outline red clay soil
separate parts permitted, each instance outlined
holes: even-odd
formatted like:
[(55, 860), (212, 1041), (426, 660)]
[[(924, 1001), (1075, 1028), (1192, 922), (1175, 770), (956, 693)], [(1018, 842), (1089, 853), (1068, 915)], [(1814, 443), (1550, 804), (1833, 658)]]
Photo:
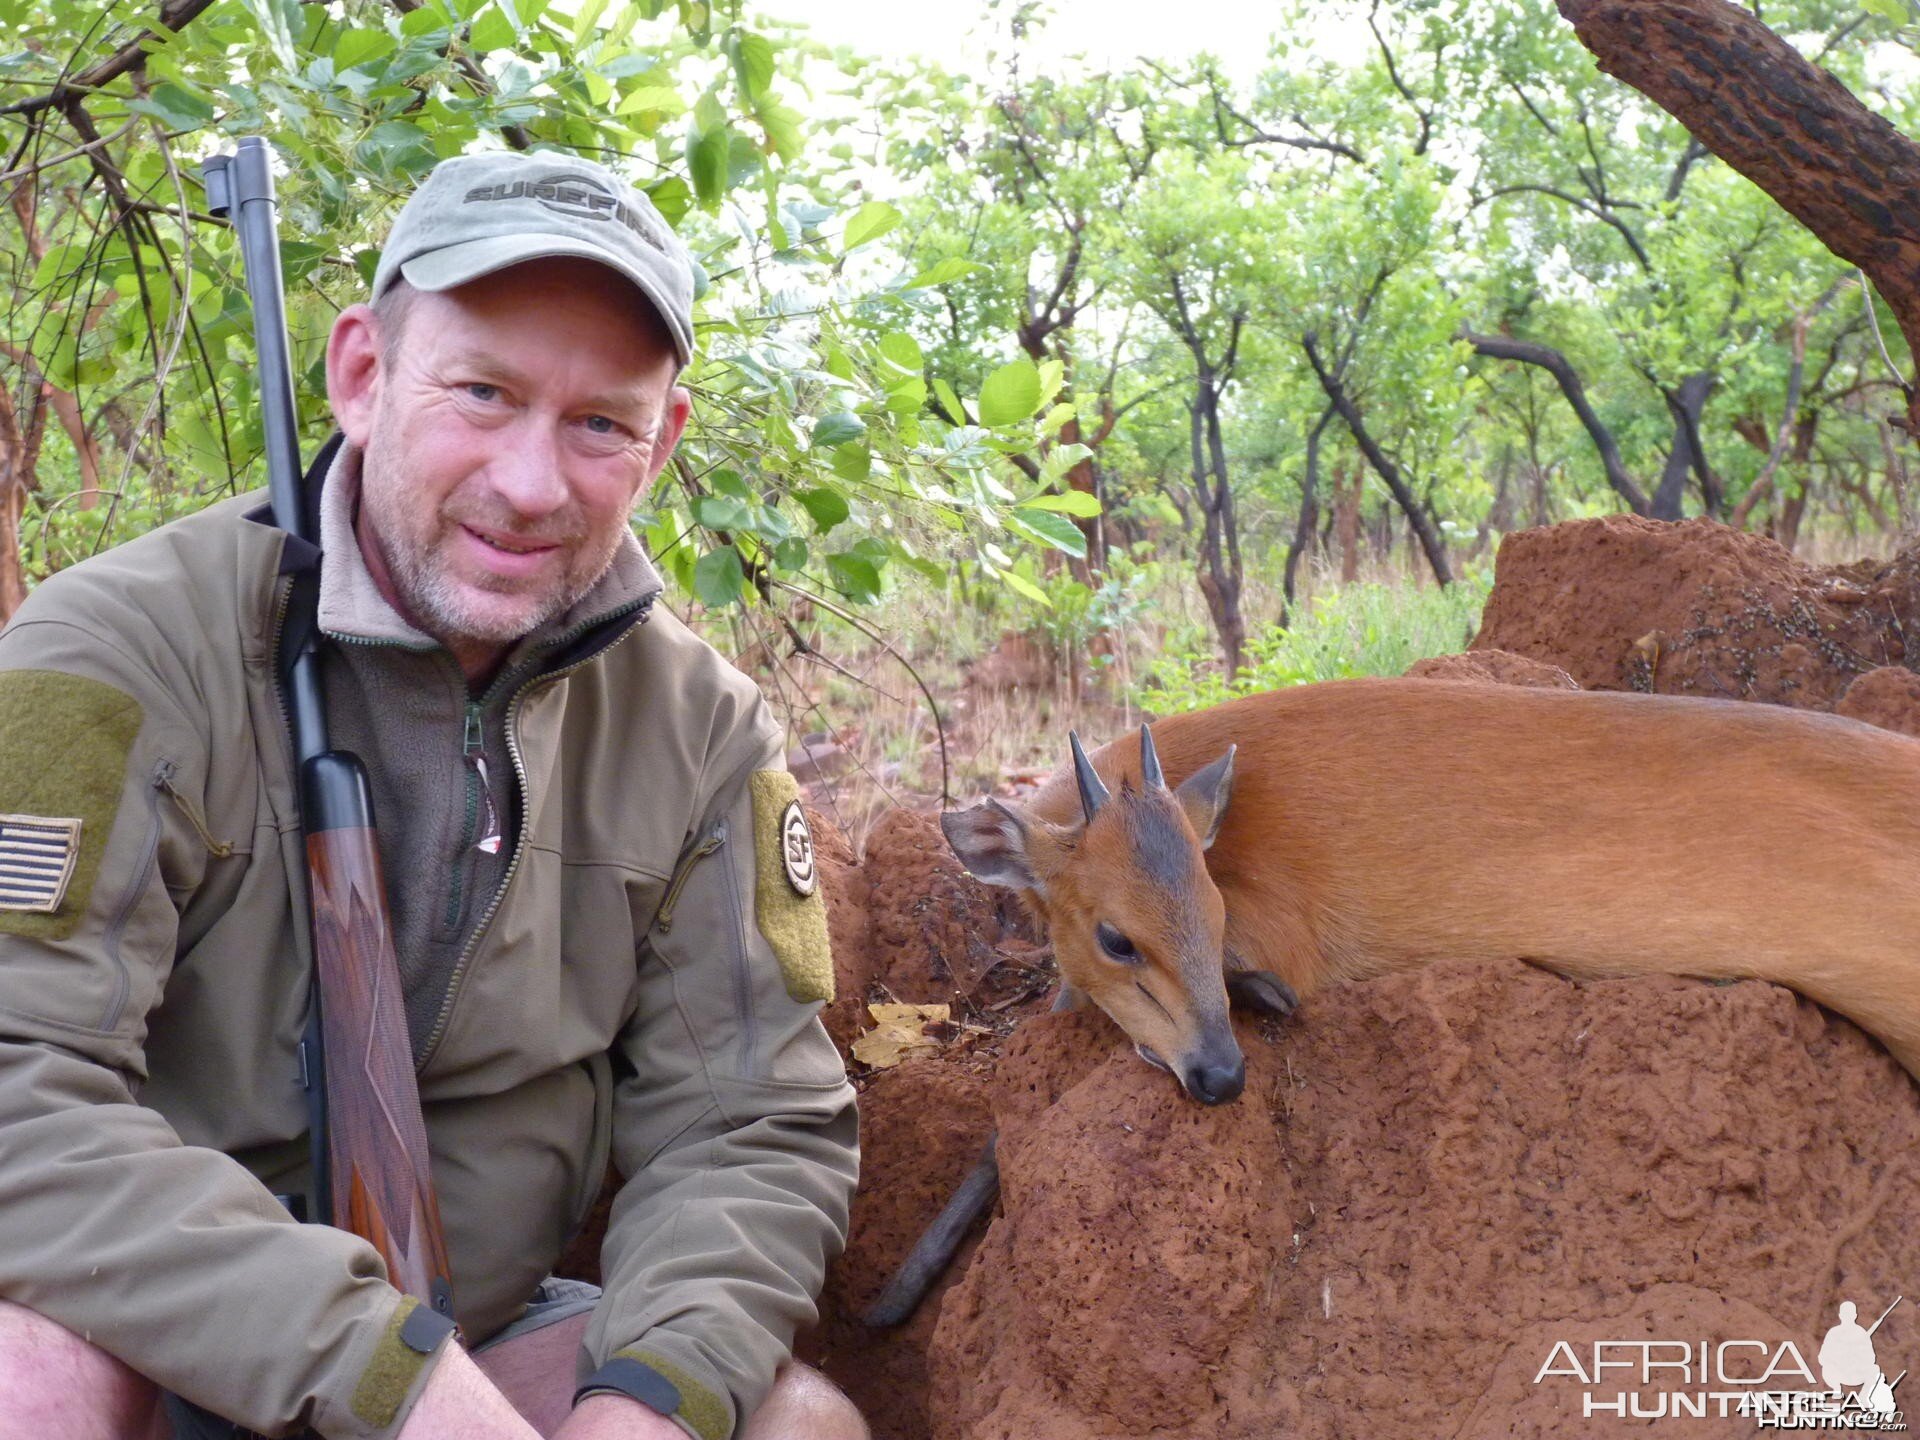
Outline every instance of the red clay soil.
[(1580, 689), (1576, 681), (1560, 666), (1499, 649), (1484, 649), (1457, 654), (1426, 658), (1415, 662), (1405, 673), (1408, 677), (1501, 683), (1528, 688)]
[[(1580, 1380), (1539, 1374), (1557, 1342), (1617, 1338), (1794, 1341), (1810, 1364), (1842, 1298), (1873, 1316), (1912, 1283), (1920, 1096), (1881, 1048), (1847, 1023), (1775, 986), (1654, 978), (1577, 985), (1525, 966), (1442, 962), (1421, 973), (1324, 991), (1269, 1040), (1242, 1024), (1250, 1077), (1242, 1100), (1213, 1110), (1193, 1104), (1095, 1016), (1039, 1017), (1006, 1047), (992, 1092), (1002, 1138), (1003, 1212), (942, 1308), (929, 1353), (931, 1433), (942, 1440), (1350, 1437), (1390, 1421), (1398, 1434), (1599, 1436), (1608, 1421), (1583, 1418)], [(1877, 1337), (1891, 1374), (1920, 1358), (1920, 1316)], [(1639, 1386), (1614, 1374), (1595, 1398), (1725, 1386)], [(1675, 1433), (1751, 1434), (1753, 1420), (1677, 1423)]]
[(1920, 675), (1902, 667), (1880, 667), (1858, 677), (1849, 687), (1835, 707), (1834, 713), (1920, 738)]
[(1585, 689), (1644, 689), (1660, 693), (1757, 700), (1830, 710), (1856, 677), (1879, 666), (1910, 665), (1905, 638), (1920, 626), (1920, 547), (1910, 547), (1890, 562), (1865, 562), (1825, 570), (1804, 564), (1772, 540), (1701, 519), (1668, 524), (1629, 516), (1613, 516), (1512, 533), (1503, 540), (1496, 561), (1496, 583), (1471, 650), (1502, 649), (1562, 667)]

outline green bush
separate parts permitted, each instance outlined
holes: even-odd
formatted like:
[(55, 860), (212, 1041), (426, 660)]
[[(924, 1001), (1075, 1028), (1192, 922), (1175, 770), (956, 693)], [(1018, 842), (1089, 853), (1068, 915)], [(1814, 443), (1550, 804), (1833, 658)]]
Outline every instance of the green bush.
[(1206, 707), (1240, 695), (1298, 684), (1361, 676), (1399, 675), (1419, 659), (1464, 650), (1475, 632), (1492, 582), (1489, 571), (1474, 571), (1444, 589), (1416, 589), (1372, 583), (1354, 584), (1315, 598), (1293, 626), (1274, 625), (1248, 635), (1246, 662), (1235, 677), (1226, 677), (1205, 631), (1169, 635), (1167, 645), (1135, 692), (1135, 703), (1159, 715)]

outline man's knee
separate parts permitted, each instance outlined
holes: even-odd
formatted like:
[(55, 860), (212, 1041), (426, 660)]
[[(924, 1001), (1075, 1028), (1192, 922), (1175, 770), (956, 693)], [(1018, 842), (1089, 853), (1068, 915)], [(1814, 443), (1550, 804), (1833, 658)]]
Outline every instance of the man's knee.
[(59, 1324), (17, 1304), (0, 1300), (0, 1416), (37, 1440), (142, 1440), (168, 1434), (156, 1386), (125, 1364)]
[(869, 1440), (869, 1430), (854, 1403), (819, 1371), (793, 1361), (781, 1369), (771, 1393), (741, 1433), (740, 1440)]

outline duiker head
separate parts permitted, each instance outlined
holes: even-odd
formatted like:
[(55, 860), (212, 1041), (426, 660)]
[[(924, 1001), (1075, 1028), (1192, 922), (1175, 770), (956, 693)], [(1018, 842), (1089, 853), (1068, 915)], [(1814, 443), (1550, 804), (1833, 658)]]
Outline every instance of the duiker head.
[(1127, 777), (1111, 792), (1073, 735), (1070, 739), (1082, 814), (1078, 824), (1053, 825), (1025, 808), (993, 800), (942, 816), (942, 828), (954, 852), (976, 878), (1026, 891), (1047, 923), (1063, 982), (1101, 1007), (1131, 1037), (1142, 1057), (1174, 1074), (1193, 1098), (1212, 1105), (1235, 1099), (1244, 1086), (1244, 1061), (1231, 1030), (1223, 972), (1224, 904), (1205, 867), (1204, 854), (1219, 832), (1230, 795), (1234, 749), (1172, 788), (1166, 784), (1148, 726), (1141, 726), (1140, 784)]

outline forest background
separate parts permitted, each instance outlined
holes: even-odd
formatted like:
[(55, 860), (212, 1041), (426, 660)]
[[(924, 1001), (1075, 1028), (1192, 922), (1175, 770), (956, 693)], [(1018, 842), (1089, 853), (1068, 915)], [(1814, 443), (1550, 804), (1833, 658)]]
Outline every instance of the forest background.
[[(857, 831), (874, 806), (988, 788), (1054, 763), (1070, 723), (1096, 732), (1260, 687), (1360, 673), (1392, 673), (1470, 638), (1502, 533), (1603, 512), (1710, 517), (1826, 559), (1886, 553), (1913, 521), (1910, 358), (1900, 320), (1871, 282), (1646, 96), (1601, 72), (1572, 24), (1544, 0), (1292, 0), (1274, 7), (1266, 52), (1068, 61), (1046, 5), (987, 4), (978, 64), (875, 57), (812, 37), (799, 4), (637, 0), (0, 0), (1, 263), (11, 292), (0, 347), (0, 623), (46, 575), (264, 479), (249, 311), (234, 236), (207, 208), (197, 165), (244, 134), (269, 135), (279, 155), (283, 263), (307, 453), (328, 434), (321, 355), (332, 315), (363, 296), (392, 213), (437, 159), (485, 147), (574, 150), (631, 174), (688, 240), (700, 266), (691, 432), (635, 522), (684, 611), (786, 707), (804, 775), (846, 778), (841, 818)], [(1910, 0), (1798, 0), (1745, 11), (1900, 131), (1920, 103), (1920, 32)]]

